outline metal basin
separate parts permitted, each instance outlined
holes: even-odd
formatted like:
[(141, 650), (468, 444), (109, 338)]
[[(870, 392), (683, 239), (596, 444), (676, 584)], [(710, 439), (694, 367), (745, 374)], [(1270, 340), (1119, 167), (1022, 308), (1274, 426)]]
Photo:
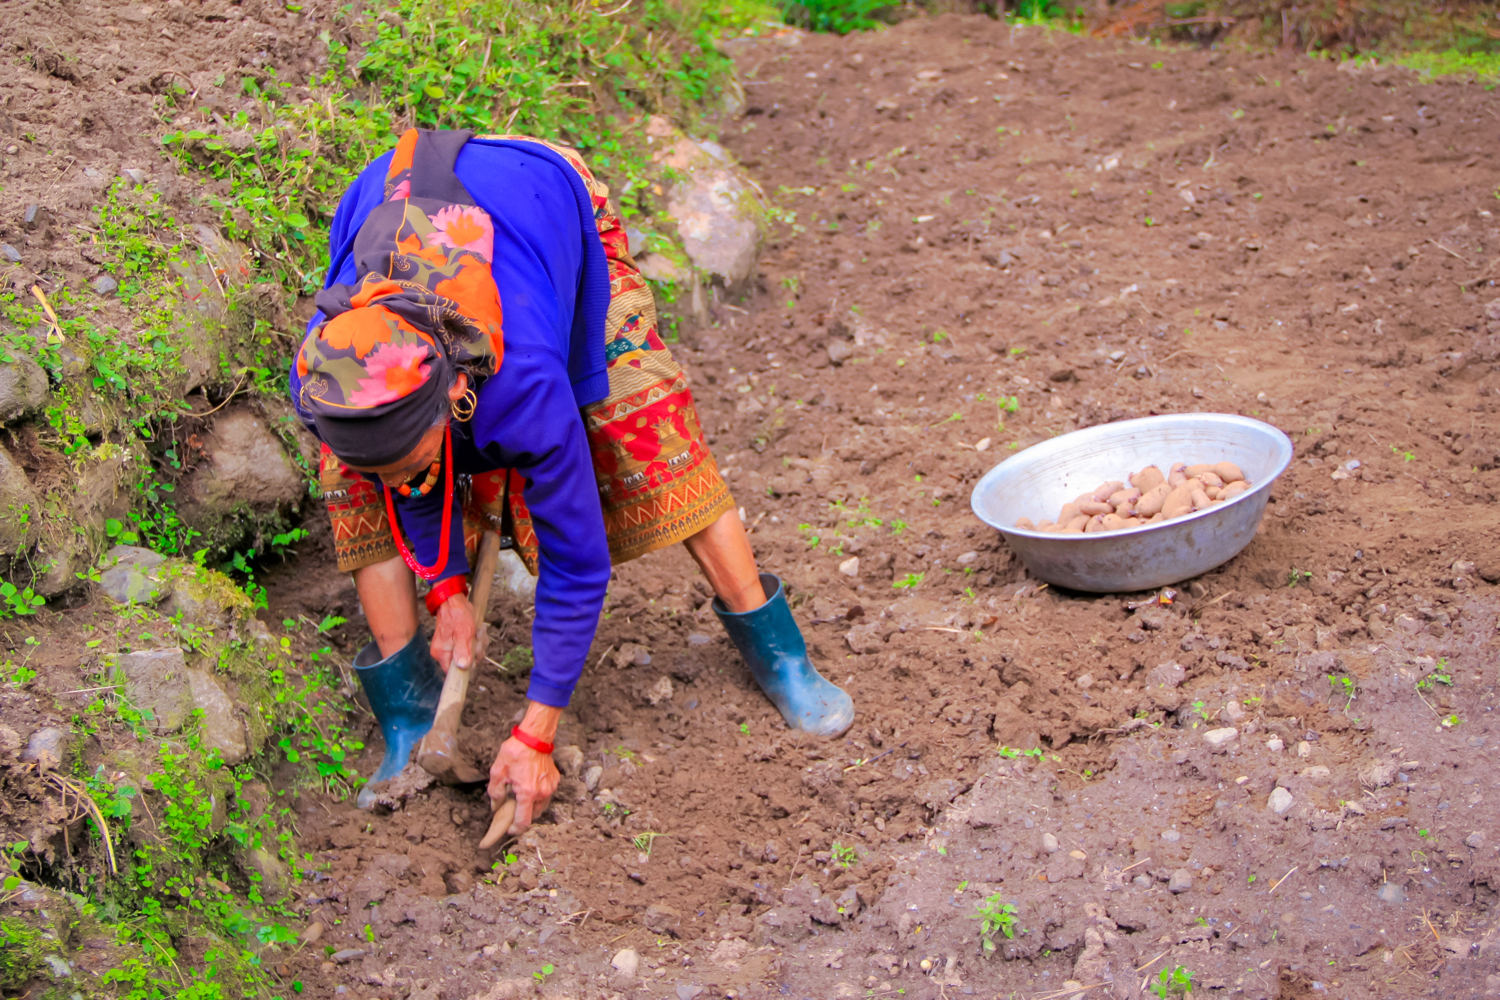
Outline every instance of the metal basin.
[[(1072, 432), (1027, 448), (990, 470), (973, 489), (970, 506), (979, 518), (1000, 531), (1031, 573), (1047, 583), (1081, 591), (1103, 593), (1147, 590), (1195, 577), (1233, 558), (1251, 541), (1261, 520), (1274, 480), (1286, 470), (1293, 456), (1293, 442), (1279, 430), (1263, 422), (1236, 415), (1199, 413), (1157, 416), (1116, 422)], [(1119, 480), (1151, 463), (1166, 472), (1171, 462), (1191, 464), (1230, 461), (1239, 466), (1252, 486), (1232, 500), (1170, 521), (1107, 533), (1060, 535), (1015, 528), (1017, 518), (1055, 518), (1063, 505), (1106, 481)]]

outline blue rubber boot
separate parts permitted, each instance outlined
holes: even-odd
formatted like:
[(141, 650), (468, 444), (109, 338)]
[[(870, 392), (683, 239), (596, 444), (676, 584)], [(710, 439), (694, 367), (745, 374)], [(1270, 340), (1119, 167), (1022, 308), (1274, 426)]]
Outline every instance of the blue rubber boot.
[(410, 642), (399, 651), (382, 660), (376, 642), (370, 642), (355, 657), (353, 664), (383, 735), (386, 751), (380, 766), (361, 789), (356, 801), (359, 808), (372, 808), (376, 797), (371, 787), (393, 778), (408, 764), (412, 751), (423, 736), (431, 729), (442, 688), (443, 680), (430, 653), (428, 639), (419, 630)]
[(772, 574), (762, 574), (760, 580), (768, 599), (765, 604), (752, 612), (730, 613), (717, 597), (713, 603), (714, 611), (752, 672), (752, 676), (791, 728), (826, 737), (838, 737), (850, 727), (855, 716), (851, 696), (820, 675), (808, 657), (805, 641), (786, 601), (781, 579)]

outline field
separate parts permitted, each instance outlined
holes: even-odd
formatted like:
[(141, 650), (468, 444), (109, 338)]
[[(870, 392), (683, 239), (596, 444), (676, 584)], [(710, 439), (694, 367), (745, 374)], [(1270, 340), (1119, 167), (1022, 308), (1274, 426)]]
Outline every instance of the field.
[[(593, 655), (558, 742), (575, 748), (550, 819), (495, 857), (473, 849), (487, 819), (480, 797), (435, 787), (377, 816), (268, 762), (261, 775), (300, 861), (274, 926), (324, 925), (314, 945), (260, 936), (264, 995), (399, 1000), (541, 997), (1116, 997), (1452, 998), (1500, 995), (1500, 843), (1495, 696), (1500, 677), (1500, 224), (1496, 96), (1482, 84), (1275, 54), (1155, 47), (948, 14), (842, 38), (778, 30), (729, 42), (746, 103), (707, 122), (778, 208), (757, 284), (710, 301), (708, 325), (683, 320), (678, 344), (712, 444), (766, 566), (785, 578), (817, 661), (855, 696), (858, 720), (845, 739), (826, 744), (787, 734), (722, 635), (686, 553), (664, 552), (618, 568)], [(968, 507), (978, 477), (1023, 448), (1067, 431), (1151, 413), (1239, 412), (1281, 427), (1297, 445), (1256, 538), (1234, 561), (1180, 586), (1168, 605), (1155, 594), (1084, 595), (1040, 585)], [(6, 688), (0, 720), (20, 738), (79, 713), (95, 638), (121, 627), (101, 597), (7, 623), (15, 649), (37, 640), (36, 676)], [(324, 622), (289, 645), (346, 662), (368, 635), (315, 503), (293, 556), (260, 572), (266, 624)], [(528, 602), (508, 593), (491, 604), (493, 666), (473, 689), (464, 722), (475, 749), (493, 755), (524, 693)], [(86, 820), (44, 815), (56, 799), (13, 753), (2, 749), (12, 842), (43, 820), (86, 839)], [(63, 932), (62, 951), (91, 990), (122, 990), (95, 978), (125, 961), (118, 941)], [(40, 891), (6, 896), (7, 932), (46, 923)], [(91, 774), (140, 737), (102, 734), (80, 751)], [(367, 774), (379, 757), (373, 720), (354, 711), (347, 736), (371, 746), (349, 763)], [(172, 943), (183, 966), (213, 964), (202, 942), (186, 933)], [(37, 883), (77, 891), (58, 861)], [(628, 978), (610, 960), (628, 947), (641, 963)], [(52, 982), (38, 965), (14, 989)]]

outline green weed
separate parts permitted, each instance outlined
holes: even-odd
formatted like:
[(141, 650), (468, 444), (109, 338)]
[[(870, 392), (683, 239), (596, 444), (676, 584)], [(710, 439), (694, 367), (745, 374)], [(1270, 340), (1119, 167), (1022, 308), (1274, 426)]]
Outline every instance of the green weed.
[(909, 573), (900, 580), (893, 582), (892, 587), (898, 589), (914, 589), (920, 586), (925, 576), (925, 573)]
[(858, 864), (860, 859), (856, 850), (850, 846), (845, 846), (835, 842), (831, 849), (831, 860), (839, 867), (847, 870)]
[(1170, 969), (1162, 968), (1157, 978), (1151, 985), (1152, 992), (1161, 1000), (1173, 995), (1186, 995), (1192, 993), (1192, 975), (1185, 967), (1178, 965)]
[(972, 917), (981, 921), (980, 936), (983, 949), (986, 954), (993, 953), (996, 949), (994, 939), (997, 934), (1003, 934), (1006, 939), (1014, 939), (1017, 908), (1013, 903), (1004, 902), (1001, 894), (997, 892), (987, 897), (983, 902), (978, 904), (975, 912)]

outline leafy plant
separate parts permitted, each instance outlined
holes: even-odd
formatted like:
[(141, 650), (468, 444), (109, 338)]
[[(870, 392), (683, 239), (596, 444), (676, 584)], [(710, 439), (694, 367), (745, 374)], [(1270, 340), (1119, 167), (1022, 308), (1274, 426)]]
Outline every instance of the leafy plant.
[(1295, 588), (1299, 583), (1311, 580), (1313, 572), (1294, 568), (1290, 570), (1287, 584), (1288, 588)]
[(883, 26), (877, 16), (895, 6), (885, 0), (784, 0), (780, 10), (786, 23), (813, 31), (845, 35), (854, 31), (875, 29)]
[(35, 594), (30, 586), (20, 589), (8, 581), (0, 582), (0, 618), (32, 615), (45, 605), (45, 599), (40, 595)]
[(647, 831), (634, 837), (632, 841), (637, 850), (645, 854), (649, 857), (655, 840), (663, 835), (655, 832)]
[(835, 841), (831, 848), (831, 858), (833, 863), (846, 870), (859, 863), (859, 856), (856, 850), (851, 846), (845, 846)]
[(1169, 969), (1162, 967), (1157, 978), (1151, 985), (1152, 992), (1161, 1000), (1173, 995), (1186, 995), (1192, 991), (1192, 975), (1185, 967), (1178, 965)]
[(980, 920), (980, 937), (984, 953), (993, 953), (996, 949), (994, 939), (997, 934), (1003, 934), (1006, 939), (1014, 939), (1017, 907), (1012, 903), (1004, 902), (1001, 894), (997, 892), (987, 897), (983, 902), (978, 904), (972, 918)]
[(921, 585), (926, 573), (909, 573), (900, 580), (893, 582), (892, 586), (897, 589), (913, 589)]
[(1045, 752), (1040, 748), (1033, 748), (1029, 750), (1022, 750), (1004, 745), (1001, 745), (998, 749), (998, 753), (1002, 758), (1011, 759), (1016, 759), (1023, 756), (1031, 757), (1039, 760), (1045, 756)]

